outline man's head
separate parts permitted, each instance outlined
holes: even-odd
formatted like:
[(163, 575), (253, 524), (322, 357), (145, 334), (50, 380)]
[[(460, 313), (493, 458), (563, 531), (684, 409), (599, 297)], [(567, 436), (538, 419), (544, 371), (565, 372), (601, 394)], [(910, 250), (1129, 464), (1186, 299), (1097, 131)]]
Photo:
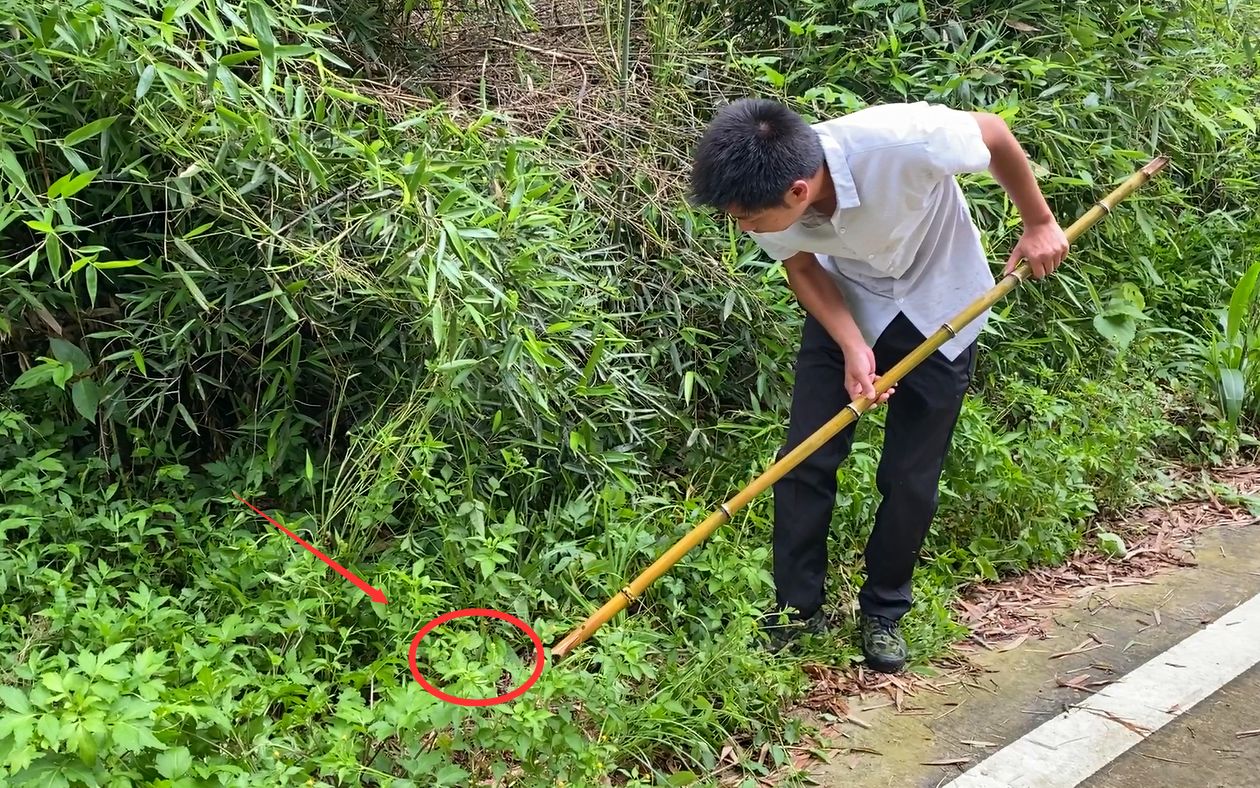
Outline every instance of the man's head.
[(745, 232), (776, 232), (786, 229), (799, 219), (817, 195), (822, 182), (823, 150), (816, 132), (800, 116), (781, 104), (764, 99), (744, 99), (723, 107), (708, 126), (697, 147), (693, 168), (691, 189), (693, 201), (732, 214)]

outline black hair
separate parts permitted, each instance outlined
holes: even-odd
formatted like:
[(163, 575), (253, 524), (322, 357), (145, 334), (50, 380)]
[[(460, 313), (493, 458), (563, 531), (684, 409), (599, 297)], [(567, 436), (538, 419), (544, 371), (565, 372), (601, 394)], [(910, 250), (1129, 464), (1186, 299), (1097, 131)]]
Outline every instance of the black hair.
[(823, 165), (823, 149), (816, 132), (803, 118), (782, 104), (767, 99), (741, 99), (722, 108), (710, 122), (696, 148), (691, 179), (691, 199), (696, 204), (722, 209), (734, 205), (749, 210), (759, 210), (784, 204), (785, 196), (794, 181), (810, 178)]

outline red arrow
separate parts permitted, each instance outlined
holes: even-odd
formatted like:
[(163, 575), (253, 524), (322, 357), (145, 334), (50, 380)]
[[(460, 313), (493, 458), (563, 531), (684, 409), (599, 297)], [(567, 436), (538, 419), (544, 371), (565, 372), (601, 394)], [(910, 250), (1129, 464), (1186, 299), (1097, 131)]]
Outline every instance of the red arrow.
[(309, 551), (364, 592), (376, 603), (386, 604), (387, 600), (382, 591), (373, 587), (328, 557), (242, 498), (233, 491), (234, 496), (300, 545)]

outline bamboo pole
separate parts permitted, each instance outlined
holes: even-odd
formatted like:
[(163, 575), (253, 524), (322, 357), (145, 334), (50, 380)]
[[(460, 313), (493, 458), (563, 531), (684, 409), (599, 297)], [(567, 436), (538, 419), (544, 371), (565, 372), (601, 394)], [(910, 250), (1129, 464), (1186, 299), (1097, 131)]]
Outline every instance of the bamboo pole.
[[(631, 582), (618, 592), (552, 649), (554, 658), (564, 657), (638, 597), (657, 579), (719, 526), (730, 521), (735, 513), (850, 424), (854, 423), (871, 404), (871, 398), (860, 397), (844, 407), (840, 412), (731, 499), (721, 505)], [(1029, 276), (1032, 268), (1024, 260), (1014, 270), (942, 327), (875, 382), (876, 399), (957, 333), (958, 329), (970, 323)], [(1156, 174), (1169, 162), (1166, 156), (1156, 158), (1131, 176), (1104, 198), (1099, 200), (1064, 231), (1070, 244)]]

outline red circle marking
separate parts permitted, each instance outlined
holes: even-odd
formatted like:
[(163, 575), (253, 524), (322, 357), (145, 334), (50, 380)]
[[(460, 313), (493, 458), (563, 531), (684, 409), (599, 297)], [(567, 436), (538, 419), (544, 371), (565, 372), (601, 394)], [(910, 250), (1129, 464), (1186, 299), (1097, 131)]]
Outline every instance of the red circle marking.
[[(423, 627), (412, 640), (408, 654), (409, 665), (413, 676), (424, 689), (441, 700), (461, 706), (487, 706), (499, 704), (517, 698), (529, 689), (540, 677), (544, 667), (545, 657), (543, 644), (539, 635), (523, 621), (507, 613), (491, 609), (471, 608), (447, 613), (432, 620)], [(460, 698), (441, 691), (426, 681), (419, 671), (417, 664), (417, 653), (420, 640), (434, 628), (446, 622), (458, 618), (480, 616), (488, 617), (505, 621), (512, 624), (529, 635), (535, 646), (536, 663), (532, 674), (522, 685), (508, 693), (493, 698), (481, 699), (472, 699)]]

